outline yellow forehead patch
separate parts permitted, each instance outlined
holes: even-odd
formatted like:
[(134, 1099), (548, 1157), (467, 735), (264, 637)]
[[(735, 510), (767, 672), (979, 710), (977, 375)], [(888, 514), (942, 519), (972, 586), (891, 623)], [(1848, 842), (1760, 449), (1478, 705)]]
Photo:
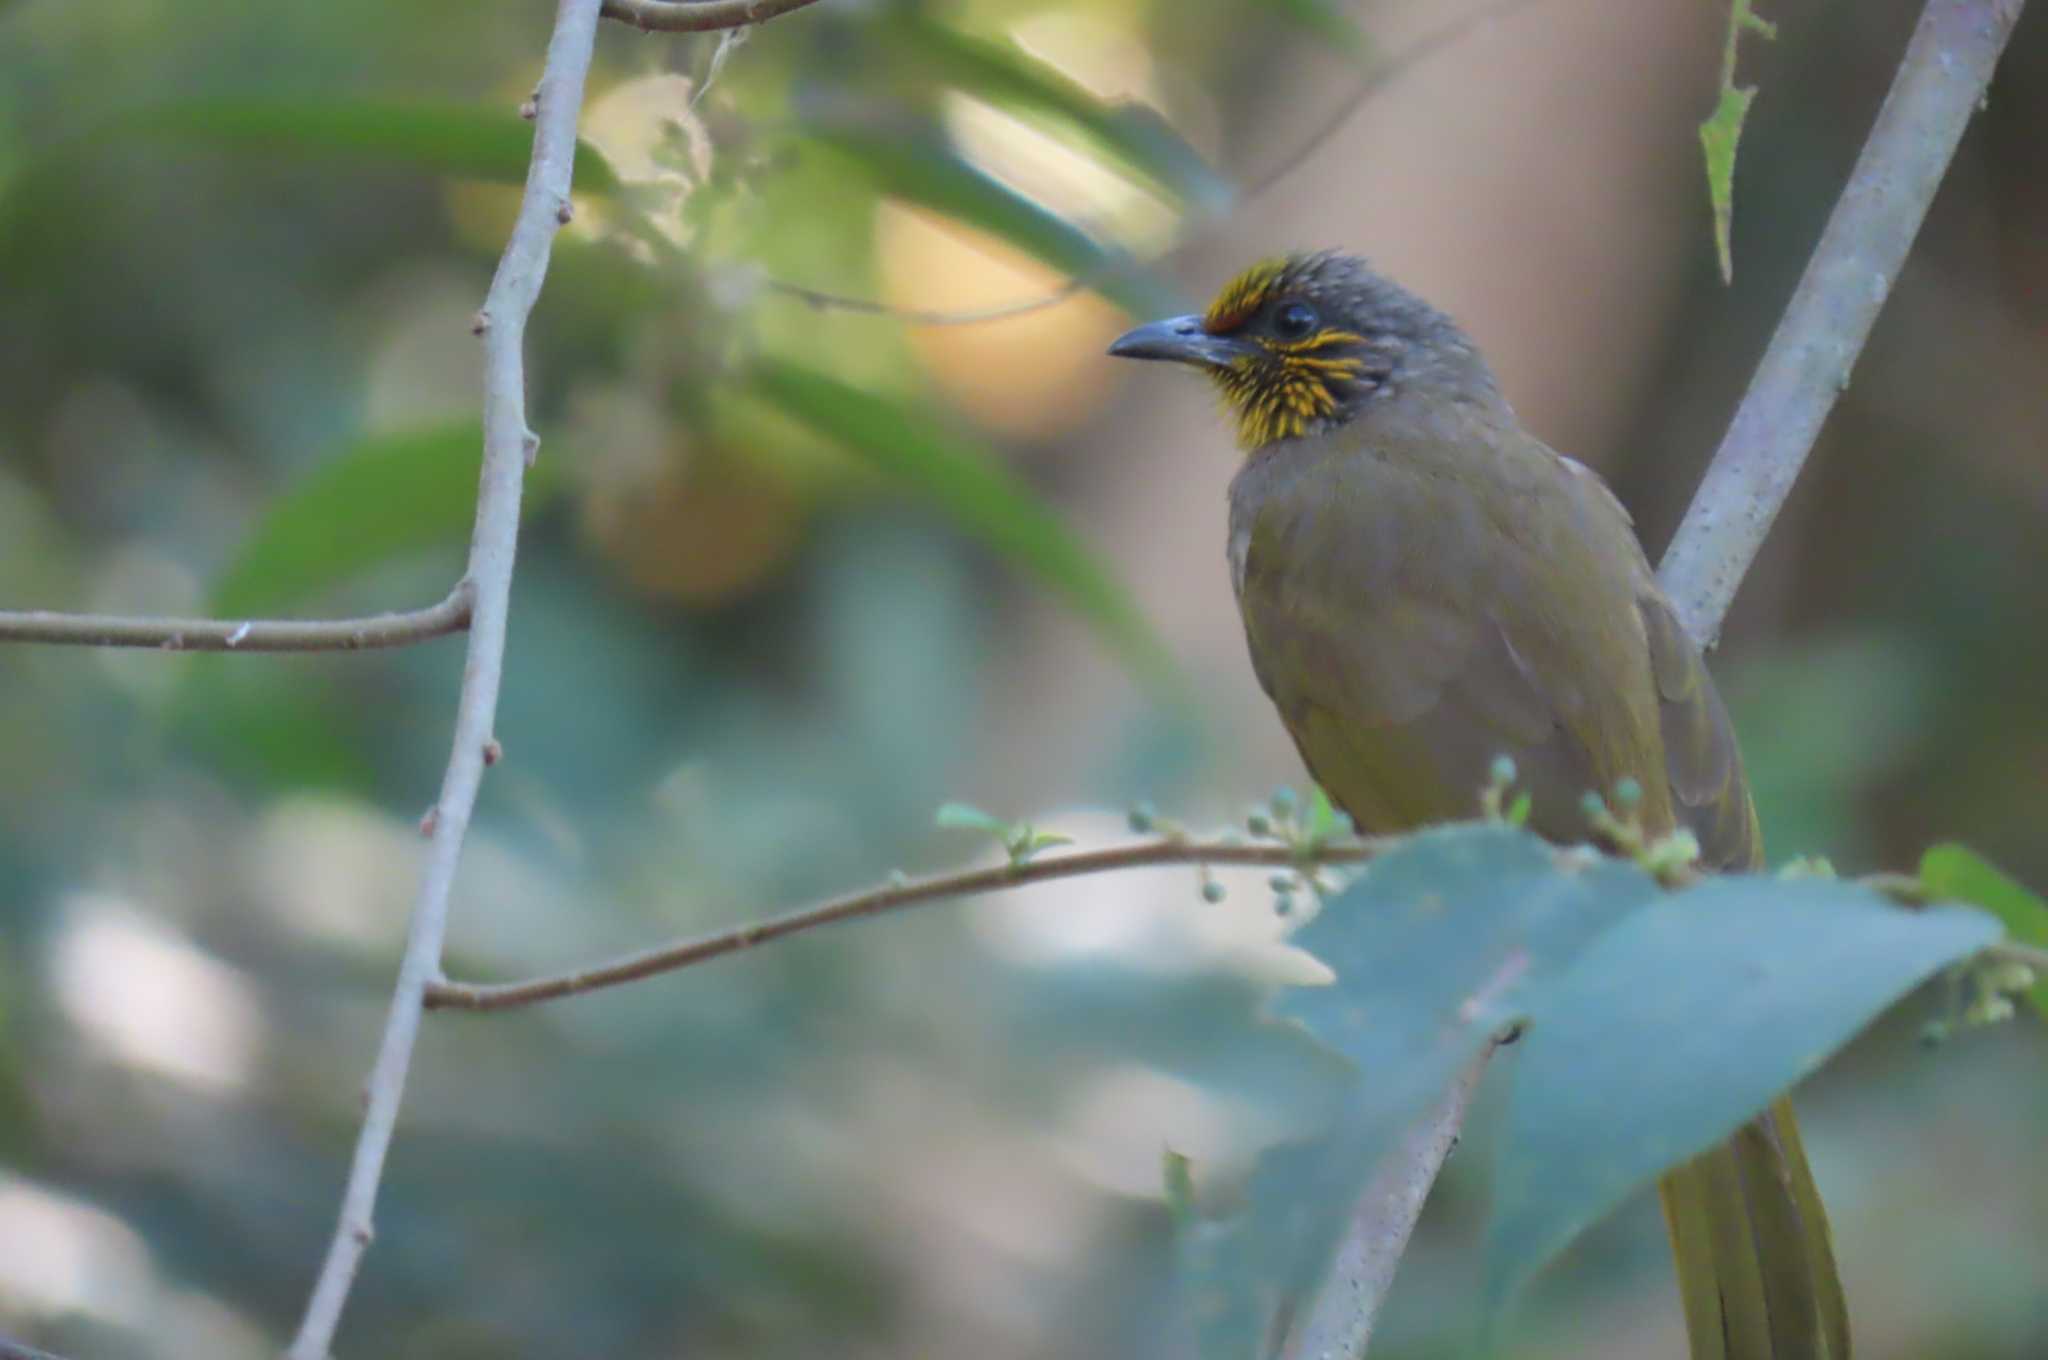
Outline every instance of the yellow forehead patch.
[(1281, 283), (1290, 264), (1286, 257), (1275, 257), (1254, 264), (1225, 285), (1205, 313), (1202, 322), (1204, 330), (1212, 334), (1227, 332), (1244, 324), (1269, 300)]

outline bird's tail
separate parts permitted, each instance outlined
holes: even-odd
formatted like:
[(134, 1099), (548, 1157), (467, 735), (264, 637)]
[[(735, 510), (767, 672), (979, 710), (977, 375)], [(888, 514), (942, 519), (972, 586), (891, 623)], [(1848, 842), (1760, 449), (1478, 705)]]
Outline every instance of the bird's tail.
[(1659, 1188), (1672, 1243), (1693, 1360), (1850, 1360), (1846, 1307), (1824, 1210), (1807, 1163), (1789, 1101), (1782, 1098), (1726, 1142), (1666, 1174)]

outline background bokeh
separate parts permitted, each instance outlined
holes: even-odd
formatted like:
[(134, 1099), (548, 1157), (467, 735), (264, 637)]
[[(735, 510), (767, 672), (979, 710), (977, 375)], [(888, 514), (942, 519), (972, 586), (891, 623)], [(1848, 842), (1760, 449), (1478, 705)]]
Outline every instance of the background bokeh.
[[(1248, 260), (1291, 246), (1357, 247), (1466, 323), (1532, 428), (1611, 477), (1654, 551), (1676, 522), (1876, 109), (1918, 7), (1905, 0), (1775, 0), (1780, 41), (1746, 45), (1742, 78), (1761, 85), (1737, 175), (1734, 287), (1716, 278), (1694, 125), (1713, 104), (1726, 8), (1715, 0), (1530, 0), (1405, 70), (1290, 172), (1258, 189), (1373, 70), (1476, 7), (1417, 0), (1327, 10), (1312, 0), (827, 0), (722, 49), (720, 39), (602, 33), (586, 132), (612, 173), (564, 236), (530, 338), (533, 420), (545, 439), (514, 597), (500, 740), (458, 890), (450, 972), (498, 978), (584, 961), (980, 851), (931, 819), (952, 798), (1104, 841), (1139, 797), (1208, 826), (1301, 774), (1246, 665), (1221, 553), (1229, 440), (1197, 384), (1101, 356), (1132, 307), (1196, 302)], [(1280, 1130), (1307, 1077), (1227, 1023), (1276, 929), (1257, 874), (1208, 907), (1187, 872), (1076, 882), (817, 934), (640, 986), (519, 1014), (430, 1018), (340, 1353), (398, 1356), (1065, 1356), (1146, 1354), (1164, 1240), (1161, 1150), (1228, 1166)], [(459, 573), (475, 466), (478, 353), (467, 328), (510, 220), (546, 5), (0, 2), (0, 607), (340, 614), (428, 603)], [(217, 658), (0, 646), (0, 1332), (81, 1357), (267, 1355), (289, 1334), (329, 1231), (449, 729), (461, 642), (369, 656)], [(1928, 842), (1962, 838), (2039, 888), (2048, 878), (2048, 15), (2028, 14), (1841, 406), (1736, 605), (1719, 658), (1776, 857), (1823, 852), (1846, 870), (1910, 865)], [(1922, 1049), (1910, 1005), (1811, 1082), (1801, 1102), (1867, 1357), (2048, 1355), (2048, 1077), (2034, 1020)], [(1676, 1354), (1679, 1333), (1654, 1206), (1642, 1201), (1582, 1242), (1538, 1291), (1517, 1341), (1526, 1356)], [(1489, 1129), (1484, 1102), (1396, 1290), (1380, 1355), (1449, 1356), (1470, 1336)], [(1036, 295), (1105, 251), (1161, 261), (1026, 318), (943, 328), (807, 305), (768, 279), (926, 310), (991, 307)], [(1009, 92), (989, 53), (1022, 53), (1101, 119), (1058, 119)], [(807, 386), (809, 416), (793, 416), (761, 371)]]

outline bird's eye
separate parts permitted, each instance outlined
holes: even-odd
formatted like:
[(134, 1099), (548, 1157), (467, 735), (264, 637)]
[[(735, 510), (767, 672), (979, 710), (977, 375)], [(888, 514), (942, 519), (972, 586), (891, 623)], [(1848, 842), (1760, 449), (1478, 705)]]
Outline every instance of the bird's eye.
[(1292, 301), (1281, 306), (1275, 314), (1273, 324), (1275, 332), (1281, 339), (1294, 340), (1305, 338), (1317, 328), (1319, 318), (1314, 308), (1304, 302)]

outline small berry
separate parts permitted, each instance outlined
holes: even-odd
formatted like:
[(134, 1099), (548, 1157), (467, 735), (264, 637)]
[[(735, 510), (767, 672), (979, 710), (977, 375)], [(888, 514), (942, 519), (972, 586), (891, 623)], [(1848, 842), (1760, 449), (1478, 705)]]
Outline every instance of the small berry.
[(1514, 758), (1505, 754), (1496, 756), (1490, 768), (1490, 778), (1496, 785), (1507, 786), (1513, 784), (1517, 776), (1517, 767)]
[(1203, 881), (1201, 888), (1201, 896), (1206, 903), (1214, 904), (1222, 902), (1226, 896), (1226, 891), (1222, 883), (1213, 879)]
[(1266, 813), (1256, 811), (1249, 814), (1246, 819), (1246, 828), (1249, 834), (1255, 837), (1267, 837), (1273, 834), (1272, 821)]
[(1632, 776), (1625, 776), (1615, 783), (1614, 797), (1617, 804), (1624, 810), (1632, 809), (1640, 804), (1643, 794), (1642, 785)]
[(1131, 807), (1127, 815), (1127, 821), (1130, 828), (1134, 833), (1143, 834), (1152, 831), (1156, 823), (1156, 808), (1149, 802), (1141, 802)]

